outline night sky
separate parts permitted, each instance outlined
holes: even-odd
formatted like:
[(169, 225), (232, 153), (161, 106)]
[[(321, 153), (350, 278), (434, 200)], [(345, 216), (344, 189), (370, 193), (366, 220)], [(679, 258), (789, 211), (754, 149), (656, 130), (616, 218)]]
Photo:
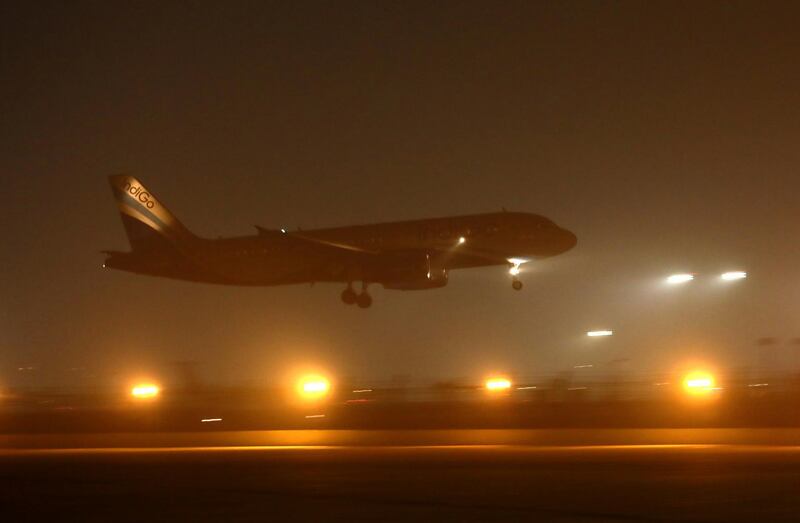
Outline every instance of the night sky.
[[(4, 2), (0, 7), (0, 175), (1, 179), (0, 382), (16, 385), (92, 384), (140, 373), (167, 375), (173, 361), (194, 360), (204, 379), (232, 383), (268, 381), (291, 367), (315, 365), (341, 376), (380, 380), (406, 374), (419, 381), (482, 376), (491, 369), (525, 375), (554, 374), (590, 362), (598, 373), (624, 372), (636, 375), (665, 371), (693, 358), (732, 368), (756, 365), (756, 338), (778, 337), (770, 358), (781, 369), (800, 365), (798, 310), (800, 300), (800, 11), (795, 3), (683, 2), (333, 2), (180, 2)], [(526, 266), (523, 292), (514, 292), (503, 267), (455, 272), (444, 289), (404, 293), (371, 287), (375, 304), (366, 312), (340, 303), (340, 285), (239, 288), (192, 284), (103, 270), (101, 250), (129, 248), (105, 177), (122, 171), (140, 178), (195, 234), (211, 237), (251, 234), (254, 226), (310, 228), (508, 210), (540, 213), (578, 234), (578, 247), (565, 255)], [(662, 279), (676, 270), (698, 273), (690, 287), (666, 288)], [(723, 286), (717, 275), (732, 269), (748, 270), (748, 280)], [(614, 338), (588, 340), (586, 330), (613, 327)]]

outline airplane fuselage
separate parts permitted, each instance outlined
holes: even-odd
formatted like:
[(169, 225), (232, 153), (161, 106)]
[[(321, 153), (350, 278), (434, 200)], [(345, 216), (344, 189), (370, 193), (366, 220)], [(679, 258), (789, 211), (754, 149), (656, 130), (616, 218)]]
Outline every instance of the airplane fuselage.
[[(137, 273), (201, 282), (233, 285), (266, 286), (312, 282), (345, 282), (360, 281), (380, 283), (389, 288), (428, 288), (441, 285), (431, 285), (430, 269), (445, 273), (457, 269), (509, 264), (509, 259), (533, 259), (554, 256), (572, 248), (576, 241), (575, 236), (542, 216), (527, 213), (501, 212), (495, 213), (290, 232), (261, 230), (257, 235), (216, 239), (195, 238), (179, 247), (136, 253), (115, 253), (106, 261), (106, 266)], [(326, 249), (328, 245), (348, 247)]]

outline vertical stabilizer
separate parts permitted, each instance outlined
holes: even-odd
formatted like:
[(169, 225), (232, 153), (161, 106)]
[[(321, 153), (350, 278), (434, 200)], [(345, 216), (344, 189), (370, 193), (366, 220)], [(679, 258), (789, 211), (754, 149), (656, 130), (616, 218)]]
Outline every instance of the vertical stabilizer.
[(161, 248), (178, 248), (179, 250), (188, 245), (195, 237), (163, 204), (134, 177), (126, 175), (115, 175), (108, 178), (110, 182), (132, 250), (137, 251), (144, 251)]

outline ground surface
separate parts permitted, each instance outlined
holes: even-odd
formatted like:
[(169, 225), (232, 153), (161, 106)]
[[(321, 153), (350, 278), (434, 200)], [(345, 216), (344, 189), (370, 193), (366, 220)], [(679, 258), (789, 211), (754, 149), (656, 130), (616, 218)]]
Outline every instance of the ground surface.
[[(454, 430), (431, 445), (378, 446), (370, 445), (306, 446), (272, 446), (157, 447), (158, 442), (175, 444), (176, 439), (161, 435), (137, 436), (148, 439), (150, 448), (0, 450), (0, 503), (5, 521), (276, 521), (290, 518), (299, 521), (362, 520), (511, 521), (797, 521), (800, 514), (800, 447), (786, 444), (687, 445), (685, 433), (680, 445), (611, 444), (573, 444), (578, 433), (564, 435), (570, 445), (558, 445), (558, 433), (551, 433), (546, 445), (451, 445), (441, 439), (470, 440)], [(358, 443), (358, 432), (349, 434), (352, 443)], [(694, 431), (694, 438), (703, 439), (702, 434)]]

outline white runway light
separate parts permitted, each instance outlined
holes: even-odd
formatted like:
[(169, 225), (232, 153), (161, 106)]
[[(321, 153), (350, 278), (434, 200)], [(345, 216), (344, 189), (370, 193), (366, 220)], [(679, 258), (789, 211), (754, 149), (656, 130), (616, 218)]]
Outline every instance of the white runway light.
[(731, 272), (726, 272), (721, 275), (721, 279), (725, 281), (730, 281), (739, 280), (747, 278), (747, 273), (743, 271), (729, 271)]
[(675, 285), (676, 284), (680, 284), (689, 282), (694, 280), (694, 274), (676, 274), (672, 275), (667, 278), (667, 283)]
[(597, 337), (612, 336), (614, 331), (610, 330), (597, 330), (595, 331), (589, 331), (587, 332), (587, 336), (592, 337)]

